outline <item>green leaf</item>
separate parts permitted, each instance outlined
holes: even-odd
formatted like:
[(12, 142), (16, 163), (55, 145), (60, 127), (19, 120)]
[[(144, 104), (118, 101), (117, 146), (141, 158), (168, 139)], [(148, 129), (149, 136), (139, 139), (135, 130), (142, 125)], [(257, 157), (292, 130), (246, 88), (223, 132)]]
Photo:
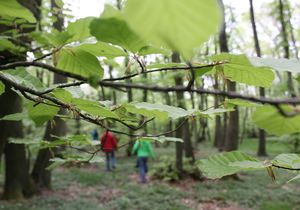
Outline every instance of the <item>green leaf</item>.
[(46, 121), (50, 120), (56, 115), (59, 110), (59, 108), (54, 106), (44, 105), (46, 104), (40, 104), (36, 105), (34, 102), (30, 101), (29, 100), (26, 104), (26, 106), (28, 113), (29, 117), (33, 120), (37, 127), (38, 126), (42, 126)]
[(288, 183), (296, 180), (300, 179), (300, 174), (298, 174), (298, 175), (288, 181)]
[(300, 84), (300, 76), (299, 76), (294, 79)]
[(179, 138), (169, 137), (162, 136), (158, 137), (141, 137), (136, 140), (147, 141), (157, 141), (161, 143), (168, 142), (182, 142), (183, 144), (183, 140)]
[(142, 47), (137, 54), (141, 56), (149, 55), (154, 54), (159, 54), (167, 56), (170, 56), (172, 52), (169, 50), (165, 49), (152, 46), (144, 46), (146, 47)]
[(114, 18), (107, 18), (103, 19), (103, 18), (93, 20), (90, 26), (91, 34), (97, 38), (97, 40), (110, 43), (116, 45), (118, 45), (134, 53), (139, 51), (140, 49), (146, 45), (143, 40), (142, 40), (130, 29), (125, 21), (121, 19), (113, 17)]
[(0, 120), (11, 121), (20, 121), (24, 119), (28, 118), (28, 114), (24, 112), (20, 113), (17, 113), (11, 114), (4, 116), (1, 118), (0, 119)]
[(89, 138), (85, 135), (75, 135), (71, 136), (61, 137), (56, 137), (57, 139), (50, 142), (51, 141), (43, 141), (41, 145), (41, 148), (52, 148), (64, 145), (75, 146), (81, 146), (92, 145), (92, 141), (88, 139)]
[(5, 91), (5, 84), (4, 86), (3, 82), (0, 81), (0, 95), (2, 95)]
[[(255, 123), (258, 127), (263, 129), (267, 131), (268, 133), (277, 135), (279, 136), (284, 134), (288, 134), (295, 133), (300, 131), (300, 115), (297, 115), (293, 117), (285, 117), (280, 114), (277, 109), (272, 106), (263, 106), (258, 108), (257, 108), (255, 112), (252, 114), (252, 118)], [(285, 105), (281, 107), (287, 112), (292, 112), (294, 108)]]
[(300, 169), (300, 156), (297, 154), (292, 153), (288, 153), (286, 154), (281, 154), (277, 156), (272, 160), (272, 164), (283, 167), (293, 169)]
[(41, 33), (40, 35), (36, 34), (33, 35), (36, 37), (41, 36), (43, 37), (39, 37), (37, 41), (40, 41), (41, 43), (45, 42), (46, 39), (48, 43), (49, 43), (55, 47), (60, 47), (70, 42), (68, 41), (73, 37), (69, 33), (65, 31), (61, 32), (54, 29), (53, 29), (51, 33)]
[(145, 40), (159, 46), (164, 46), (174, 51), (178, 51), (187, 59), (191, 58), (194, 48), (198, 47), (206, 41), (207, 41), (210, 36), (217, 32), (221, 21), (220, 9), (219, 8), (216, 0), (198, 1), (200, 0), (163, 0), (127, 0), (124, 10), (124, 15), (131, 28), (139, 34)]
[(228, 152), (211, 156), (209, 158), (205, 159), (201, 159), (197, 164), (205, 177), (212, 179), (222, 178), (221, 177), (229, 175), (234, 174), (242, 170), (261, 169), (269, 166), (264, 166), (259, 163), (256, 159), (243, 153), (239, 151), (235, 151), (231, 152)]
[(52, 162), (46, 169), (48, 170), (52, 170), (60, 166), (61, 166), (67, 162), (68, 162), (68, 160), (60, 158), (53, 158), (49, 160)]
[(200, 116), (202, 115), (206, 116), (205, 115), (209, 117), (210, 116), (214, 115), (218, 115), (222, 114), (226, 112), (234, 111), (234, 109), (230, 108), (231, 109), (217, 108), (215, 109), (210, 109), (203, 111), (197, 111), (194, 113), (195, 115), (199, 114)]
[(183, 63), (161, 63), (163, 64), (157, 63), (153, 63), (155, 64), (151, 64), (147, 66), (147, 69), (156, 69), (165, 68), (180, 67), (187, 67), (187, 65)]
[(285, 59), (264, 58), (254, 57), (248, 57), (249, 61), (251, 62), (253, 66), (260, 67), (269, 67), (277, 71), (281, 72), (285, 72), (287, 71), (295, 73), (300, 73), (300, 62), (299, 60)]
[(21, 5), (15, 0), (0, 0), (0, 5), (1, 17), (3, 18), (8, 17), (13, 19), (17, 17), (18, 18), (22, 18), (30, 22), (36, 22), (36, 20), (31, 12), (27, 9)]
[(255, 67), (253, 66), (245, 55), (233, 55), (224, 53), (222, 54), (211, 57), (215, 61), (220, 61), (225, 62), (223, 65), (223, 73), (227, 79), (238, 82), (243, 83), (250, 85), (264, 87), (268, 87), (272, 85), (272, 81), (274, 80), (275, 76), (273, 72), (270, 68), (260, 67), (261, 68)]
[(73, 98), (72, 94), (68, 91), (67, 90), (58, 88), (59, 89), (56, 89), (53, 91), (52, 92), (53, 95), (58, 99), (67, 103), (71, 103)]
[(1, 73), (3, 74), (9, 79), (23, 86), (27, 86), (26, 87), (38, 90), (43, 90), (44, 88), (44, 86), (42, 82), (36, 77), (31, 74), (22, 67), (14, 69), (2, 71)]
[(96, 56), (103, 56), (109, 58), (113, 58), (121, 56), (127, 56), (128, 54), (118, 47), (114, 46), (104, 42), (98, 42), (94, 44), (83, 44), (77, 47), (77, 49), (83, 50), (88, 52)]
[(227, 99), (225, 102), (227, 108), (231, 108), (236, 105), (236, 106), (247, 107), (257, 107), (262, 105), (255, 103), (239, 99)]
[(169, 118), (176, 119), (190, 115), (190, 112), (189, 112), (184, 109), (177, 107), (159, 104), (154, 104), (143, 102), (139, 103), (132, 103), (124, 105), (128, 112), (135, 113), (133, 114), (138, 114), (149, 117), (154, 117), (162, 121), (167, 120), (169, 116)]
[(97, 101), (92, 101), (81, 99), (77, 99), (73, 98), (72, 100), (72, 104), (79, 109), (84, 111), (92, 115), (101, 117), (106, 118), (110, 118), (117, 119), (120, 117), (113, 112), (108, 109), (108, 108), (101, 106), (100, 105)]
[(16, 138), (9, 138), (9, 143), (18, 144), (31, 145), (36, 144), (40, 144), (40, 141), (35, 140), (37, 139), (32, 139)]
[(96, 19), (93, 17), (85, 17), (87, 18), (82, 18), (77, 20), (74, 22), (68, 24), (67, 31), (72, 37), (72, 38), (67, 41), (71, 42), (74, 41), (78, 41), (82, 40), (91, 36), (89, 28), (89, 26), (93, 19)]
[(16, 53), (22, 50), (24, 48), (20, 47), (19, 47), (15, 45), (10, 41), (8, 39), (2, 38), (0, 36), (0, 51), (2, 51), (6, 50), (10, 51), (14, 53)]
[(80, 49), (74, 48), (65, 48), (60, 51), (60, 52), (58, 56), (58, 62), (57, 67), (65, 71), (85, 77), (89, 78), (91, 77), (95, 77), (98, 79), (102, 78), (103, 76), (104, 71), (101, 66), (97, 58), (92, 54)]

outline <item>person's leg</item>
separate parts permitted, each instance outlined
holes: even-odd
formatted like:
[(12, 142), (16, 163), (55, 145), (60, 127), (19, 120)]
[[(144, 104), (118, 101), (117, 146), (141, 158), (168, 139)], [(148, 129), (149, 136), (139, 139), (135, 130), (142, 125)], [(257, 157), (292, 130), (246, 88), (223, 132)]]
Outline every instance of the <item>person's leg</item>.
[(111, 153), (111, 160), (112, 166), (111, 164), (112, 168), (115, 168), (116, 162), (115, 152), (113, 150)]
[(106, 156), (106, 171), (110, 171), (110, 156), (109, 152), (105, 152)]
[(148, 171), (148, 162), (147, 164), (148, 158), (146, 156), (144, 162), (145, 160), (145, 172), (147, 175)]
[(146, 171), (145, 164), (145, 158), (143, 157), (139, 157), (139, 164), (140, 174), (140, 178), (142, 183), (146, 183), (146, 173), (145, 169)]

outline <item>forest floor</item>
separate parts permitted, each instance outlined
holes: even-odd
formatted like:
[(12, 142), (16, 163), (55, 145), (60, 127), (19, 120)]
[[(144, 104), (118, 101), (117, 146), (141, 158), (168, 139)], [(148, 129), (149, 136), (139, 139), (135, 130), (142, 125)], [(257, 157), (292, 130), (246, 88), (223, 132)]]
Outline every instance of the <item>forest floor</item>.
[[(123, 151), (119, 151), (117, 168), (112, 172), (105, 172), (103, 163), (74, 168), (59, 168), (54, 170), (53, 179), (53, 190), (44, 192), (40, 195), (34, 197), (20, 202), (10, 202), (0, 201), (0, 209), (11, 210), (93, 210), (99, 209), (108, 210), (178, 210), (192, 209), (199, 210), (241, 210), (245, 209), (270, 210), (279, 210), (300, 209), (300, 182), (285, 183), (285, 182), (295, 175), (276, 170), (277, 178), (276, 182), (272, 182), (266, 171), (241, 173), (240, 175), (241, 181), (231, 180), (219, 180), (195, 181), (189, 178), (177, 183), (172, 183), (155, 180), (151, 180), (146, 184), (140, 184), (135, 166), (135, 157), (120, 157)], [(272, 142), (268, 143), (268, 151), (271, 157), (280, 152), (289, 152), (289, 148), (285, 145), (279, 142)], [(205, 156), (217, 152), (209, 146), (204, 144), (200, 144), (197, 156)], [(249, 153), (255, 153), (255, 142), (250, 140), (241, 145), (241, 149)], [(156, 148), (157, 156), (164, 155), (174, 155), (174, 148)], [(150, 161), (150, 166), (156, 163), (155, 161)], [(0, 185), (4, 184), (1, 178)]]

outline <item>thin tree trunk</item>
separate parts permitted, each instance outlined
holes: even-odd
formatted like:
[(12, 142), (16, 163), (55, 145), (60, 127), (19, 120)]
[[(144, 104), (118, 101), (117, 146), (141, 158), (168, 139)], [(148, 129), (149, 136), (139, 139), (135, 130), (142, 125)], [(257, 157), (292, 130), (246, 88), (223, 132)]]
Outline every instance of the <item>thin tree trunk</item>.
[[(238, 148), (239, 118), (238, 108), (234, 106), (235, 110), (236, 111), (233, 111), (228, 114), (229, 116), (228, 127), (227, 125), (225, 144), (225, 150), (228, 151), (236, 150)], [(219, 40), (220, 48), (221, 52), (229, 52), (228, 46), (226, 33), (225, 12), (224, 5), (222, 0), (220, 0), (220, 4), (222, 9), (223, 9), (223, 17), (224, 23), (223, 21), (223, 26), (219, 35)], [(236, 83), (231, 81), (227, 80), (227, 85), (228, 91), (236, 92)]]
[[(283, 0), (279, 0), (279, 9), (280, 15), (281, 33), (283, 41), (284, 58), (289, 59), (290, 57), (290, 53), (289, 44), (288, 35), (286, 27), (286, 20), (284, 12), (284, 4)], [(295, 91), (293, 83), (293, 77), (291, 72), (287, 72), (287, 78), (288, 91), (289, 91), (291, 96), (294, 97), (296, 97)]]
[[(254, 13), (253, 0), (249, 0), (250, 4), (250, 13), (251, 25), (252, 25), (254, 41), (256, 54), (259, 57), (261, 57), (261, 50), (259, 42), (258, 35), (256, 27), (255, 17)], [(267, 156), (266, 147), (266, 135), (264, 130), (263, 129), (259, 129), (259, 141), (257, 153), (258, 156)], [(261, 97), (265, 97), (265, 90), (262, 86), (261, 88), (260, 86), (259, 91)]]
[[(185, 122), (176, 132), (176, 137), (181, 138), (183, 139), (184, 143), (176, 142), (176, 167), (179, 173), (179, 176), (181, 176), (183, 171), (182, 170), (183, 166), (182, 168), (183, 148), (185, 151), (185, 156), (192, 159), (192, 163), (193, 161), (194, 163), (195, 159), (193, 152), (192, 144), (190, 138), (190, 133), (189, 126), (188, 122)], [(184, 99), (184, 95), (183, 92), (177, 92), (176, 94), (177, 102), (178, 106), (185, 109), (186, 107)], [(175, 76), (175, 84), (176, 86), (183, 85), (183, 80), (181, 76)], [(172, 62), (180, 63), (180, 58), (178, 53), (173, 53), (172, 56)], [(183, 120), (179, 120), (177, 123), (176, 127), (177, 127), (183, 123)]]
[[(215, 119), (214, 142), (214, 146), (217, 148), (221, 148), (221, 141), (223, 134), (223, 130), (222, 126), (221, 117), (222, 116), (218, 115), (214, 117), (216, 118)], [(214, 107), (217, 108), (219, 104), (219, 98), (218, 96), (214, 96)], [(219, 84), (217, 76), (215, 76), (215, 80), (214, 89), (217, 90), (219, 89)]]

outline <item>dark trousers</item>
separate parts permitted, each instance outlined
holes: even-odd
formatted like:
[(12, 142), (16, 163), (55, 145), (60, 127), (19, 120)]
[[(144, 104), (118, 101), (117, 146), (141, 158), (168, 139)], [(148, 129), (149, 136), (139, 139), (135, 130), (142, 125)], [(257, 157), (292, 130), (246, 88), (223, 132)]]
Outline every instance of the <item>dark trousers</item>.
[(144, 183), (146, 182), (146, 175), (148, 171), (148, 168), (147, 163), (148, 157), (138, 157), (138, 162), (140, 177), (141, 182)]
[(106, 156), (106, 170), (109, 171), (113, 168), (115, 168), (115, 165), (116, 161), (114, 151), (110, 151), (112, 152), (105, 152)]

